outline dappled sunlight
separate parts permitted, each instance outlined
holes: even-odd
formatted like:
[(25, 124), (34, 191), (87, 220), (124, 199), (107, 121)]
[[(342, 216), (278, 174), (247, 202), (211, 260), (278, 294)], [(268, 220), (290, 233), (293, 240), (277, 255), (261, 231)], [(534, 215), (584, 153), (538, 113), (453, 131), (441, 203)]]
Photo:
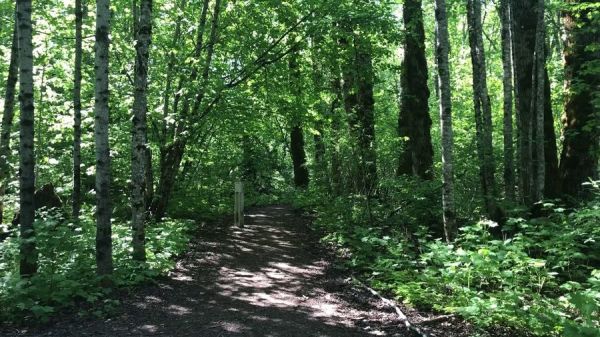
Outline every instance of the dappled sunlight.
[(159, 280), (157, 286), (149, 287), (125, 304), (124, 313), (109, 325), (103, 325), (96, 335), (111, 336), (122, 336), (124, 331), (137, 335), (199, 336), (271, 336), (275, 337), (308, 336), (334, 337), (339, 336), (363, 336), (371, 333), (361, 328), (362, 320), (369, 315), (369, 308), (355, 309), (345, 300), (329, 293), (324, 288), (328, 264), (320, 254), (314, 254), (314, 238), (308, 237), (302, 219), (295, 216), (285, 207), (269, 207), (258, 213), (249, 213), (245, 227), (240, 229), (227, 225), (212, 228), (202, 232), (187, 254), (183, 256), (166, 278)]
[(177, 305), (171, 305), (167, 307), (167, 309), (171, 314), (179, 316), (191, 314), (191, 309), (189, 308)]

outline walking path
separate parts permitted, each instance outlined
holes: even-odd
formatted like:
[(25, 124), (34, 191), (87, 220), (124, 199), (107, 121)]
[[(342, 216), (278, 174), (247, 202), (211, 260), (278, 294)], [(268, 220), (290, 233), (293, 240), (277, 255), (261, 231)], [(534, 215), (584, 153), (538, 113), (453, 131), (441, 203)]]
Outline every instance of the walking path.
[[(122, 308), (115, 317), (107, 320), (86, 320), (74, 318), (67, 322), (58, 323), (39, 331), (23, 331), (17, 336), (201, 336), (214, 337), (237, 336), (276, 337), (311, 336), (334, 337), (369, 336), (396, 336), (409, 337), (415, 335), (402, 327), (394, 311), (368, 292), (350, 284), (347, 275), (342, 275), (330, 266), (326, 253), (317, 243), (317, 239), (307, 227), (308, 220), (294, 213), (291, 208), (284, 206), (270, 206), (253, 211), (247, 215), (245, 228), (239, 228), (224, 224), (205, 227), (172, 272), (154, 285), (139, 289), (132, 297), (123, 300)], [(443, 333), (434, 333), (430, 336), (466, 336), (461, 333), (450, 333), (451, 328)]]

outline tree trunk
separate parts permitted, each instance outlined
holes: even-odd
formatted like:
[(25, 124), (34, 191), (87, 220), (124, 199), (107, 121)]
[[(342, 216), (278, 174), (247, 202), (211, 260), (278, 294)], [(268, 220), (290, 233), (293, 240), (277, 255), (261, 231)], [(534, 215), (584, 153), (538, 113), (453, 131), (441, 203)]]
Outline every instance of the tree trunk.
[(292, 101), (291, 112), (292, 126), (290, 134), (290, 153), (293, 163), (294, 183), (295, 187), (306, 189), (309, 183), (309, 173), (307, 168), (303, 130), (301, 124), (301, 111), (303, 108), (300, 85), (301, 74), (298, 62), (298, 52), (295, 51), (290, 55), (288, 67), (289, 68), (291, 92), (293, 98)]
[[(564, 137), (560, 165), (560, 171), (562, 183), (562, 192), (571, 197), (579, 197), (588, 195), (582, 184), (590, 179), (596, 179), (598, 172), (598, 158), (600, 151), (599, 147), (598, 104), (600, 97), (600, 74), (590, 66), (600, 58), (600, 51), (588, 49), (588, 46), (600, 43), (600, 34), (597, 19), (590, 19), (589, 12), (593, 9), (585, 9), (578, 13), (571, 7), (565, 14), (564, 19), (567, 38), (564, 51), (567, 94), (563, 120), (563, 131)], [(590, 0), (570, 0), (569, 5), (589, 4), (597, 2)]]
[(367, 38), (359, 36), (350, 25), (343, 27), (344, 37), (339, 40), (339, 44), (345, 56), (342, 68), (343, 83), (342, 88), (344, 106), (351, 135), (356, 141), (356, 145), (353, 150), (357, 160), (352, 177), (354, 191), (367, 195), (374, 194), (377, 183), (377, 173), (375, 143), (373, 85), (374, 77), (372, 65), (371, 43)]
[(546, 166), (545, 159), (545, 142), (544, 129), (545, 99), (544, 95), (545, 69), (545, 45), (544, 0), (538, 0), (536, 8), (537, 20), (535, 50), (534, 60), (535, 64), (534, 67), (535, 71), (534, 87), (531, 91), (535, 91), (535, 97), (532, 101), (535, 108), (531, 110), (535, 115), (535, 145), (536, 161), (535, 166), (536, 170), (535, 175), (535, 186), (534, 191), (535, 201), (539, 201), (544, 198), (545, 170)]
[(72, 214), (74, 221), (78, 220), (80, 214), (81, 202), (81, 117), (81, 111), (82, 107), (81, 98), (82, 66), (82, 33), (83, 17), (82, 0), (75, 0), (75, 54), (74, 77), (73, 97), (74, 111), (74, 123), (73, 130), (74, 134), (73, 145), (73, 183), (72, 206)]
[(373, 70), (371, 44), (369, 40), (357, 34), (354, 39), (355, 43), (356, 56), (356, 65), (357, 105), (356, 112), (360, 127), (358, 131), (359, 141), (359, 145), (363, 174), (362, 193), (369, 195), (374, 194), (377, 186), (377, 168), (375, 140), (374, 99), (373, 89), (374, 87), (374, 74)]
[(533, 179), (533, 143), (532, 139), (533, 133), (533, 112), (531, 104), (533, 96), (532, 87), (533, 72), (536, 23), (536, 12), (535, 7), (537, 0), (512, 0), (513, 36), (513, 52), (516, 107), (518, 119), (518, 137), (519, 171), (519, 189), (521, 201), (528, 205), (533, 201), (532, 189)]
[[(159, 221), (165, 216), (168, 205), (176, 178), (180, 168), (187, 142), (183, 133), (188, 127), (190, 115), (190, 97), (185, 95), (182, 110), (179, 116), (181, 120), (174, 133), (174, 141), (160, 150), (160, 174), (158, 186), (152, 204), (151, 211), (155, 219)], [(207, 48), (203, 48), (203, 41), (208, 12), (209, 0), (204, 0), (200, 17), (197, 34), (196, 43), (194, 50), (194, 58), (200, 61), (202, 52), (206, 49), (206, 54), (204, 66), (202, 73), (202, 82), (195, 97), (193, 105), (191, 109), (192, 113), (192, 117), (197, 117), (204, 95), (205, 88), (209, 75), (210, 66), (215, 45), (217, 41), (217, 34), (221, 5), (221, 0), (216, 0), (212, 19), (210, 36)], [(180, 77), (180, 86), (185, 82), (193, 83), (197, 80), (198, 74), (198, 67), (194, 66), (191, 73), (188, 78)], [(174, 104), (174, 114), (178, 110), (176, 107), (179, 103), (180, 97), (176, 96)]]
[(141, 0), (139, 10), (139, 20), (136, 26), (136, 50), (135, 65), (133, 118), (132, 141), (132, 194), (131, 198), (132, 218), (132, 236), (133, 258), (138, 261), (145, 261), (145, 234), (147, 185), (146, 180), (148, 168), (148, 154), (150, 150), (147, 141), (147, 97), (149, 52), (152, 30), (152, 0)]
[(17, 21), (19, 46), (18, 57), (19, 62), (20, 112), (20, 164), (19, 168), (20, 196), (20, 276), (29, 277), (37, 272), (37, 256), (34, 227), (35, 209), (34, 201), (35, 183), (34, 128), (34, 102), (32, 24), (31, 18), (32, 14), (32, 0), (18, 0), (17, 5)]
[(512, 81), (513, 79), (512, 68), (511, 17), (510, 0), (501, 0), (500, 14), (502, 25), (501, 37), (502, 43), (503, 82), (503, 148), (504, 170), (503, 174), (505, 198), (509, 201), (515, 201), (515, 176), (514, 159), (513, 136), (513, 88)]
[[(341, 171), (342, 173), (342, 160), (339, 143), (341, 128), (341, 124), (340, 117), (336, 110), (335, 106), (332, 102), (331, 115), (332, 120), (331, 125), (331, 142), (332, 146), (331, 153), (331, 190), (334, 195), (341, 195), (343, 191), (343, 185)], [(339, 77), (339, 70), (335, 66), (333, 70), (334, 76), (331, 85), (333, 93), (336, 97), (333, 101), (343, 102), (343, 97), (341, 81)]]
[(492, 133), (492, 114), (487, 85), (485, 53), (483, 43), (483, 35), (481, 23), (481, 2), (478, 0), (467, 0), (467, 11), (469, 38), (473, 71), (473, 92), (475, 119), (477, 137), (477, 149), (479, 160), (481, 185), (484, 202), (487, 214), (493, 221), (498, 221), (500, 214), (496, 201), (496, 193), (494, 172), (495, 170), (495, 163), (493, 154)]
[(404, 138), (405, 145), (400, 154), (398, 174), (411, 174), (429, 180), (433, 179), (433, 150), (430, 131), (432, 123), (429, 113), (428, 101), (430, 94), (428, 86), (428, 75), (425, 51), (425, 38), (423, 21), (422, 0), (406, 0), (404, 4), (403, 17), (405, 29), (404, 56), (401, 71), (401, 78), (400, 111), (398, 124), (400, 137)]
[(454, 206), (453, 167), (453, 141), (452, 118), (450, 75), (448, 56), (449, 52), (449, 42), (448, 25), (446, 4), (446, 0), (435, 0), (436, 40), (436, 58), (438, 69), (438, 85), (440, 93), (439, 107), (440, 113), (442, 145), (442, 178), (443, 182), (442, 191), (442, 202), (444, 230), (446, 241), (450, 242), (454, 237), (456, 224)]
[(294, 179), (294, 186), (301, 188), (307, 188), (309, 183), (309, 175), (308, 170), (306, 164), (306, 158), (304, 148), (304, 143), (303, 132), (301, 126), (297, 125), (292, 127), (290, 139), (290, 150), (293, 163)]
[(13, 124), (15, 99), (16, 84), (18, 80), (18, 47), (17, 24), (15, 17), (10, 54), (10, 59), (6, 84), (5, 99), (2, 120), (2, 125), (0, 133), (0, 223), (3, 223), (3, 215), (4, 205), (3, 201), (10, 174), (9, 173), (10, 167), (9, 163), (11, 134)]
[(110, 166), (109, 127), (109, 57), (110, 7), (110, 0), (96, 0), (95, 62), (95, 76), (96, 80), (95, 89), (95, 144), (96, 166), (96, 199), (97, 203), (96, 216), (96, 256), (97, 272), (99, 276), (106, 276), (112, 274), (113, 269), (111, 227), (111, 216), (112, 212), (110, 196), (111, 171)]
[(554, 116), (552, 111), (551, 96), (551, 90), (549, 78), (547, 70), (544, 70), (544, 133), (545, 171), (545, 181), (544, 185), (545, 195), (548, 198), (556, 198), (560, 197), (560, 175), (558, 165), (558, 155), (556, 135), (554, 127)]
[(325, 158), (326, 152), (326, 146), (324, 140), (324, 121), (331, 117), (334, 111), (330, 111), (328, 105), (321, 97), (325, 85), (323, 73), (324, 69), (318, 55), (316, 55), (317, 49), (323, 41), (320, 37), (315, 37), (313, 40), (313, 47), (311, 55), (313, 68), (312, 69), (312, 75), (314, 89), (317, 96), (316, 106), (319, 114), (318, 118), (315, 122), (315, 128), (317, 132), (313, 135), (315, 159), (315, 165), (314, 176), (316, 181), (323, 186), (327, 186), (328, 184), (327, 177), (328, 165)]
[(186, 143), (184, 139), (180, 138), (167, 146), (164, 152), (164, 160), (161, 161), (161, 166), (159, 169), (160, 174), (158, 187), (153, 200), (151, 210), (156, 221), (161, 221), (165, 216), (175, 182), (184, 154)]

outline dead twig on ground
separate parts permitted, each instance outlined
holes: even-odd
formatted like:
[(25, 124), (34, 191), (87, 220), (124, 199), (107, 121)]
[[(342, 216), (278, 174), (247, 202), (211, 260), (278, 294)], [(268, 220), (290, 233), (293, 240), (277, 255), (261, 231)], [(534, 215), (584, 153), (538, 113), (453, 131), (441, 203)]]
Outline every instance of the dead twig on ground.
[(428, 335), (422, 331), (422, 330), (411, 323), (408, 318), (398, 306), (391, 300), (384, 297), (377, 291), (369, 287), (361, 281), (353, 277), (353, 280), (367, 290), (373, 295), (377, 297), (386, 305), (394, 309), (398, 317), (402, 323), (407, 329), (412, 331), (418, 334), (422, 337), (428, 337)]

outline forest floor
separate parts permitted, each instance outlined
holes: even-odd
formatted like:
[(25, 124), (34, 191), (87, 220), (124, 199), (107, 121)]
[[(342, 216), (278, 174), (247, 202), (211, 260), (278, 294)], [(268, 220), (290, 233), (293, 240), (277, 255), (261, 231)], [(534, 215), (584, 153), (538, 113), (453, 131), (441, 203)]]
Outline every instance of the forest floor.
[[(394, 336), (411, 337), (420, 335), (406, 329), (394, 310), (363, 287), (352, 283), (349, 273), (335, 267), (331, 253), (318, 242), (318, 235), (308, 228), (311, 219), (298, 215), (288, 206), (269, 206), (249, 211), (244, 228), (233, 227), (227, 220), (204, 225), (190, 245), (188, 252), (181, 257), (175, 269), (154, 284), (139, 287), (121, 298), (122, 305), (111, 318), (82, 318), (75, 316), (65, 316), (44, 327), (13, 329), (9, 331), (0, 328), (0, 335), (15, 336), (200, 336), (215, 337), (238, 336), (304, 337)], [(421, 312), (400, 306), (410, 321), (431, 336), (468, 336), (471, 332), (468, 325), (456, 318), (436, 320), (434, 314)]]

